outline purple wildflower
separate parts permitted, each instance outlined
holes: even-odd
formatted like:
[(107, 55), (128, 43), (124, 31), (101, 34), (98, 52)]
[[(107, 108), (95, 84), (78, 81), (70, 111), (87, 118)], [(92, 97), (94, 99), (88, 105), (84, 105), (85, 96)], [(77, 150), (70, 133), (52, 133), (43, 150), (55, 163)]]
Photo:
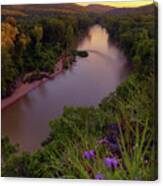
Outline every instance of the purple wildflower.
[(95, 179), (99, 180), (103, 180), (104, 179), (104, 175), (102, 173), (98, 173), (97, 175), (96, 173)]
[(83, 155), (84, 158), (89, 159), (90, 159), (90, 155), (88, 151), (85, 151)]
[(89, 152), (91, 157), (94, 157), (95, 155), (95, 153), (93, 149), (92, 148)]
[(89, 151), (84, 151), (83, 157), (87, 159), (90, 159), (94, 157), (95, 155), (95, 153), (93, 149)]
[(114, 169), (118, 167), (118, 160), (115, 158), (108, 158), (110, 157), (106, 158), (105, 159), (104, 161), (106, 166), (110, 168), (113, 168)]

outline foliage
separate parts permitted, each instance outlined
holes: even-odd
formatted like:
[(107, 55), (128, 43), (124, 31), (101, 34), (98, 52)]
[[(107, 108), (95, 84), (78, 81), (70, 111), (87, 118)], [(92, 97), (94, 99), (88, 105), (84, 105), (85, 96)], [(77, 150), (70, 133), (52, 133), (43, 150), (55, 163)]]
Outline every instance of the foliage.
[(1, 140), (2, 146), (2, 150), (1, 148), (2, 152), (1, 152), (3, 155), (2, 161), (6, 161), (8, 159), (15, 153), (18, 151), (18, 145), (12, 145), (10, 142), (9, 138), (7, 137), (2, 138), (2, 142)]
[(1, 81), (2, 85), (1, 91), (2, 89), (2, 98), (7, 96), (11, 94), (12, 88), (13, 87), (12, 83), (17, 75), (17, 72), (14, 67), (14, 64), (12, 63), (11, 56), (7, 49), (3, 47), (1, 49), (2, 54), (1, 52), (1, 55), (3, 60), (4, 60), (1, 65), (2, 73), (2, 77)]
[[(80, 33), (79, 29), (83, 32), (87, 30), (90, 24), (89, 17), (86, 13), (86, 15), (81, 21), (81, 18), (77, 16), (72, 16), (60, 17), (49, 17), (47, 18), (41, 17), (38, 19), (34, 19), (32, 23), (29, 19), (22, 17), (22, 20), (17, 20), (12, 17), (7, 17), (2, 23), (2, 72), (3, 76), (2, 81), (2, 99), (12, 94), (13, 90), (14, 91), (17, 79), (22, 80), (24, 76), (28, 73), (38, 70), (44, 72), (51, 73), (54, 71), (54, 67), (57, 62), (59, 57), (63, 54), (65, 54), (72, 50), (74, 46), (74, 41), (78, 37)], [(38, 80), (40, 76), (37, 78)]]
[(84, 57), (88, 57), (88, 52), (86, 51), (81, 51), (77, 50), (79, 51), (73, 51), (73, 54), (76, 56)]
[[(119, 179), (142, 180), (153, 180), (157, 178), (157, 139), (156, 141), (157, 131), (156, 127), (157, 123), (156, 113), (154, 109), (158, 104), (155, 102), (156, 94), (155, 90), (157, 85), (155, 76), (156, 64), (155, 58), (157, 55), (155, 48), (157, 43), (155, 36), (151, 30), (154, 28), (154, 19), (153, 15), (143, 14), (139, 17), (136, 15), (132, 14), (129, 16), (107, 16), (98, 18), (99, 23), (107, 29), (110, 35), (110, 39), (114, 40), (118, 46), (122, 48), (132, 66), (132, 71), (127, 80), (117, 87), (116, 91), (103, 99), (98, 108), (81, 108), (65, 107), (63, 115), (50, 122), (51, 131), (49, 136), (43, 143), (43, 147), (32, 154), (22, 153), (10, 157), (3, 162), (2, 173), (3, 176), (48, 177), (66, 178)], [(78, 21), (79, 26), (84, 28), (89, 23), (81, 23), (82, 19), (88, 20), (85, 16)], [(49, 36), (43, 35), (43, 40), (50, 43)], [(47, 24), (56, 24), (56, 21), (48, 21)], [(63, 29), (62, 24), (60, 21), (59, 25)], [(48, 29), (54, 29), (51, 25)], [(57, 31), (55, 34), (59, 34)]]

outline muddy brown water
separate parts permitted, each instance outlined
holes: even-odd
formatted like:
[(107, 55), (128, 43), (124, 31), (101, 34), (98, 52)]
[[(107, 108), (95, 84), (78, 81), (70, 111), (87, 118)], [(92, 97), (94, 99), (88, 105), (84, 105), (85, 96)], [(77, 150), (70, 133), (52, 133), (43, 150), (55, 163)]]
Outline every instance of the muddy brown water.
[(97, 106), (103, 98), (113, 92), (119, 84), (127, 78), (128, 74), (127, 61), (121, 50), (117, 48), (114, 44), (109, 41), (109, 36), (105, 29), (98, 25), (95, 25), (90, 28), (88, 33), (79, 43), (77, 48), (80, 50), (87, 50), (90, 55), (86, 58), (77, 57), (77, 62), (73, 64), (71, 68), (65, 71), (52, 80), (50, 80), (33, 90), (9, 107), (2, 111), (2, 136), (8, 135), (12, 143), (18, 143), (20, 146), (20, 150), (30, 151), (30, 152), (40, 147), (42, 141), (44, 141), (48, 136), (50, 127), (47, 123), (63, 113), (64, 106)]

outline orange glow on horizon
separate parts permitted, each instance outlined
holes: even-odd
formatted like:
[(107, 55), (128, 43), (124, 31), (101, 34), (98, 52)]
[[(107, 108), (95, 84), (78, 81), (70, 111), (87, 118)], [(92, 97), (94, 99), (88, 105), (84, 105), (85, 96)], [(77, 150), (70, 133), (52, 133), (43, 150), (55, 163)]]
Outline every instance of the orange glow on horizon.
[(103, 5), (116, 7), (120, 8), (121, 7), (136, 7), (148, 5), (152, 4), (154, 2), (151, 0), (141, 0), (143, 1), (139, 0), (140, 1), (136, 0), (135, 1), (125, 2), (112, 2), (114, 1), (110, 2), (109, 1), (107, 2), (86, 2), (76, 3), (83, 6), (92, 5), (98, 4), (99, 5)]

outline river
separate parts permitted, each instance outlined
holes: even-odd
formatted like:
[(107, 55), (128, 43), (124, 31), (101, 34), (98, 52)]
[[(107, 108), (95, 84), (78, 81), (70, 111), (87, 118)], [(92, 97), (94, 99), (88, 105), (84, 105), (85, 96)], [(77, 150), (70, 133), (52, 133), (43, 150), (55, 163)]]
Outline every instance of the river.
[(77, 49), (82, 50), (87, 50), (90, 55), (86, 58), (77, 57), (76, 61), (71, 68), (58, 75), (55, 79), (48, 81), (30, 92), (12, 105), (2, 111), (2, 135), (8, 135), (12, 143), (18, 143), (20, 146), (20, 150), (30, 151), (30, 152), (40, 147), (41, 142), (48, 138), (49, 130), (48, 122), (53, 119), (62, 114), (64, 106), (97, 106), (103, 98), (113, 92), (119, 84), (127, 78), (128, 74), (127, 61), (121, 50), (117, 48), (114, 44), (109, 41), (109, 36), (106, 30), (99, 25), (95, 25), (90, 28), (88, 33), (79, 43)]

